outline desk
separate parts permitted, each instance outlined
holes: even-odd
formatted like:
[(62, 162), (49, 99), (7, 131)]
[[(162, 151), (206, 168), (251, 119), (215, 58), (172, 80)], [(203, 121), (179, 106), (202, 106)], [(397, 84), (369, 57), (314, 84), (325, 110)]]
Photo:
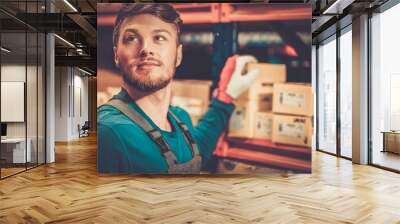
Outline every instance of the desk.
[(383, 148), (382, 152), (390, 152), (400, 154), (400, 131), (384, 131), (380, 133), (383, 133)]
[(25, 138), (8, 138), (4, 139), (1, 139), (1, 153), (2, 159), (5, 159), (6, 163), (20, 163), (31, 162), (31, 145), (32, 143), (30, 138), (27, 138), (27, 143), (26, 152), (25, 149)]

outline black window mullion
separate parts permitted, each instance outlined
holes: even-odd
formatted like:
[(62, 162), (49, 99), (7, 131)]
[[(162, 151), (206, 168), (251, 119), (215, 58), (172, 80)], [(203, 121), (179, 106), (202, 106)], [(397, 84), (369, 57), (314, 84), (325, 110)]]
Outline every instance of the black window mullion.
[[(38, 71), (39, 65), (39, 32), (36, 32), (36, 76), (36, 166), (40, 165), (39, 164), (39, 69)], [(39, 1), (37, 0), (36, 3), (36, 10), (37, 14), (39, 13), (39, 9), (38, 4), (39, 6)]]
[(367, 72), (368, 94), (367, 105), (368, 103), (368, 112), (367, 116), (368, 122), (367, 127), (368, 131), (368, 164), (373, 164), (373, 160), (372, 131), (372, 82), (371, 84), (372, 78), (372, 66), (371, 62), (372, 52), (372, 22), (371, 24), (372, 16), (372, 11), (368, 12), (368, 20), (367, 43), (368, 48), (367, 59), (368, 68)]
[[(47, 137), (47, 123), (48, 125), (47, 118), (47, 81), (48, 77), (47, 66), (47, 47), (48, 39), (47, 41), (48, 36), (48, 32), (46, 30), (44, 33), (44, 57), (43, 55), (44, 61), (44, 69), (41, 70), (44, 71), (44, 137), (43, 135), (44, 141), (44, 163), (47, 163), (47, 144), (48, 146)], [(48, 13), (48, 4), (50, 4), (46, 1), (44, 2), (45, 8), (45, 13)], [(43, 73), (42, 73), (42, 77), (43, 77)]]
[(341, 112), (340, 108), (341, 98), (340, 90), (341, 78), (340, 49), (340, 38), (341, 34), (340, 30), (337, 30), (336, 35), (336, 152), (337, 156), (341, 157), (341, 116), (340, 112)]
[[(24, 103), (24, 111), (25, 131), (25, 170), (27, 170), (27, 156), (28, 158), (27, 151), (28, 147), (27, 136), (27, 126), (28, 122), (27, 117), (27, 88), (28, 74), (27, 76), (28, 70), (28, 36), (28, 28), (26, 22), (25, 24), (25, 79), (24, 98), (25, 98)], [(27, 0), (25, 2), (25, 21), (27, 21)]]
[(316, 85), (316, 114), (313, 116), (316, 116), (315, 122), (316, 122), (315, 126), (316, 130), (316, 145), (315, 143), (316, 150), (319, 150), (319, 60), (319, 52), (318, 54), (319, 48), (319, 44), (317, 44), (316, 47), (316, 56), (315, 60), (316, 68), (316, 75), (315, 79)]

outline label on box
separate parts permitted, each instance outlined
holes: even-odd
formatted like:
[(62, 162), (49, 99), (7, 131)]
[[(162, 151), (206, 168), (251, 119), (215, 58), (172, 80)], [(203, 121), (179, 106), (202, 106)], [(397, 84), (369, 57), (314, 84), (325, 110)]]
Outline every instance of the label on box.
[(304, 94), (289, 93), (285, 92), (281, 92), (279, 96), (279, 102), (280, 104), (289, 106), (298, 107), (300, 108), (305, 107), (306, 102), (306, 98)]
[(286, 136), (288, 137), (301, 139), (307, 137), (306, 135), (307, 131), (304, 123), (280, 123), (278, 127), (278, 134), (282, 136)]
[(259, 104), (258, 111), (261, 112), (268, 112), (272, 111), (272, 105), (273, 95), (271, 94), (261, 94), (259, 95), (258, 104)]
[(257, 116), (256, 119), (255, 135), (257, 135), (257, 137), (261, 137), (270, 138), (272, 135), (272, 118), (270, 117)]
[(244, 128), (245, 114), (245, 108), (237, 108), (233, 113), (231, 117), (230, 122), (229, 130), (232, 131), (238, 131)]

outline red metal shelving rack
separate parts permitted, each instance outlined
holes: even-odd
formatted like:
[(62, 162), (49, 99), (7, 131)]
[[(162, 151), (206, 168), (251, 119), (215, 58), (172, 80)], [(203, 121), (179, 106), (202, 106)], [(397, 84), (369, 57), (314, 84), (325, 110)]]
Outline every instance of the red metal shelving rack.
[[(272, 21), (303, 20), (311, 19), (311, 7), (306, 4), (271, 4), (249, 3), (184, 3), (186, 4), (178, 3), (174, 3), (173, 5), (180, 14), (185, 24), (198, 24), (217, 23), (240, 22)], [(108, 3), (107, 7), (98, 7), (98, 25), (103, 26), (113, 26), (115, 19), (115, 15), (122, 5), (121, 3)]]
[(268, 166), (278, 167), (283, 170), (289, 170), (298, 172), (311, 173), (311, 148), (287, 145), (276, 144), (268, 140), (227, 138), (224, 135), (220, 140), (214, 155), (220, 158), (227, 158), (256, 163)]

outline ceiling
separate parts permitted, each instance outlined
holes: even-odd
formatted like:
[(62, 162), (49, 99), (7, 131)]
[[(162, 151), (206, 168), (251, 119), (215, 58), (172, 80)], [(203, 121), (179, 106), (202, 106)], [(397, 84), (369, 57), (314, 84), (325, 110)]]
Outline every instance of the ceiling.
[(312, 31), (313, 43), (315, 44), (325, 39), (333, 34), (339, 29), (339, 30), (352, 23), (353, 17), (357, 17), (361, 14), (371, 12), (385, 3), (389, 0), (313, 0), (311, 1), (313, 12), (312, 27)]

